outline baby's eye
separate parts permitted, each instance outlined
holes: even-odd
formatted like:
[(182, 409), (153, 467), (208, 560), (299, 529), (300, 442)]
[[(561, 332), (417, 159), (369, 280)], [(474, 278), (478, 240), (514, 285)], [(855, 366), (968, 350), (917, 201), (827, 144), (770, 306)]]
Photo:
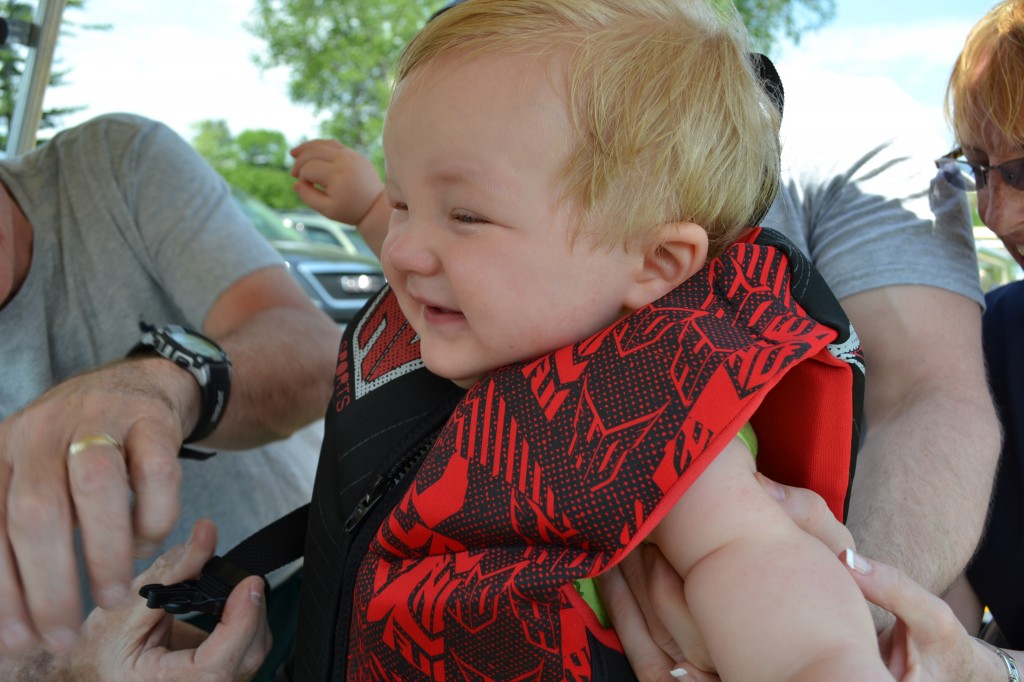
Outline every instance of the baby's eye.
[(469, 213), (456, 211), (452, 213), (451, 218), (456, 222), (468, 224), (487, 223), (487, 220), (478, 216)]
[(407, 211), (408, 209), (407, 205), (403, 202), (396, 201), (392, 201), (391, 206), (393, 210), (402, 211)]

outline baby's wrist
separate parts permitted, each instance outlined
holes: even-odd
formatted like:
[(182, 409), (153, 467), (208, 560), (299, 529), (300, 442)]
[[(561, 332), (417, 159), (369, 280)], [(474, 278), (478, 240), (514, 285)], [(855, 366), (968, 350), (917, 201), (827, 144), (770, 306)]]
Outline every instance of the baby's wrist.
[(374, 211), (380, 201), (381, 201), (385, 194), (384, 188), (382, 186), (370, 202), (367, 207), (362, 213), (361, 217), (353, 223), (358, 227), (374, 212)]

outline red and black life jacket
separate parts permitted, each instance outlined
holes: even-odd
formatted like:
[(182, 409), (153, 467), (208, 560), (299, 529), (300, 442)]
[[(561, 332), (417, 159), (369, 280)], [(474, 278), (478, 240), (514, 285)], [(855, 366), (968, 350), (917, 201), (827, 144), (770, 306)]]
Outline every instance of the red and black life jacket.
[(816, 489), (840, 519), (845, 515), (858, 440), (864, 370), (858, 344), (846, 317), (816, 270), (785, 238), (769, 230), (754, 230), (676, 290), (592, 337), (538, 359), (495, 370), (466, 392), (423, 368), (416, 337), (389, 291), (379, 295), (347, 329), (343, 338), (306, 538), (302, 612), (293, 674), (295, 680), (631, 680), (614, 633), (601, 627), (571, 585), (574, 579), (601, 574), (637, 545), (728, 441), (749, 420), (758, 434), (758, 469), (781, 482)]

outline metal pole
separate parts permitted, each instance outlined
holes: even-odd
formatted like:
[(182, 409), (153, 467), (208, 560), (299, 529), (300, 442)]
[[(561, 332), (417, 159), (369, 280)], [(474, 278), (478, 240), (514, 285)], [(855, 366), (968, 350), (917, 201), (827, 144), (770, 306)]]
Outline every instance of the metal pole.
[(39, 37), (37, 45), (29, 50), (12, 118), (7, 144), (6, 155), (11, 158), (35, 148), (37, 131), (41, 121), (43, 99), (50, 76), (52, 62), (64, 10), (66, 6), (66, 0), (39, 0), (36, 11), (36, 23), (39, 28)]

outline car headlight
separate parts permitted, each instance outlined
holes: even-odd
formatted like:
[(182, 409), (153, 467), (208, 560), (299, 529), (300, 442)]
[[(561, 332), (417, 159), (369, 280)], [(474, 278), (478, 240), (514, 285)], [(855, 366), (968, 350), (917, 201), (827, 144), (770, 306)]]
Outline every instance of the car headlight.
[(369, 274), (358, 274), (354, 275), (343, 275), (339, 277), (339, 281), (342, 291), (348, 294), (373, 294), (380, 290), (384, 285), (384, 279), (382, 276)]

